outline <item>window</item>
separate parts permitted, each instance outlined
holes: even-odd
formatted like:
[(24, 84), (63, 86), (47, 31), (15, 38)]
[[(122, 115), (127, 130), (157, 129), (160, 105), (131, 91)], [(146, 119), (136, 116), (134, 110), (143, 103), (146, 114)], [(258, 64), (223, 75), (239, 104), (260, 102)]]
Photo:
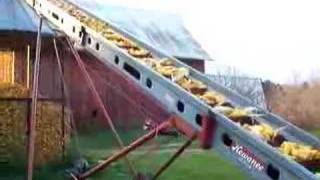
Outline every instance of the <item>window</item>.
[(74, 25), (72, 29), (73, 33), (75, 33), (75, 29), (76, 31), (75, 27)]
[(91, 39), (92, 38), (88, 37), (87, 41), (90, 46), (91, 43)]
[(15, 59), (14, 51), (4, 50), (0, 50), (0, 83), (14, 83), (14, 77), (15, 79), (14, 72), (14, 57)]

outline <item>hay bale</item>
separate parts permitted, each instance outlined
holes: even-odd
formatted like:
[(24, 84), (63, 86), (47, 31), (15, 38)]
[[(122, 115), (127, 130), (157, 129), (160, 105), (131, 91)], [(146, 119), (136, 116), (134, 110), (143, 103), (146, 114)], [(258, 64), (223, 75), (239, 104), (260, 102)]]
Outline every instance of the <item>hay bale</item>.
[[(35, 158), (35, 162), (39, 164), (43, 164), (45, 163), (54, 161), (61, 158), (63, 151), (63, 147), (69, 143), (70, 139), (70, 125), (69, 121), (70, 120), (66, 121), (68, 115), (67, 111), (63, 112), (65, 113), (63, 116), (62, 106), (56, 103), (50, 102), (41, 102), (38, 106), (37, 120), (36, 129), (37, 133), (36, 140), (35, 149), (38, 154)], [(64, 115), (64, 120), (62, 119)]]
[[(70, 129), (68, 112), (66, 109), (63, 113), (62, 105), (54, 102), (39, 102), (38, 107), (36, 129), (35, 154), (35, 165), (38, 166), (62, 159), (61, 156), (63, 152), (63, 146), (67, 146), (70, 139)], [(26, 133), (27, 129), (28, 107), (28, 101), (0, 101), (0, 137), (1, 147), (4, 147), (0, 160), (6, 159), (10, 162), (13, 162), (17, 159), (24, 159), (26, 154), (27, 137)], [(0, 98), (28, 98), (29, 91), (21, 86), (17, 85), (0, 84)]]
[(9, 163), (14, 162), (12, 161), (21, 159), (25, 152), (25, 139), (26, 141), (25, 132), (25, 123), (24, 125), (25, 114), (27, 114), (27, 108), (26, 104), (18, 103), (17, 102), (1, 101), (0, 104), (0, 130), (1, 134), (0, 139), (2, 150), (0, 157), (2, 161)]
[(0, 83), (0, 98), (25, 98), (29, 96), (29, 90), (26, 88), (18, 84)]

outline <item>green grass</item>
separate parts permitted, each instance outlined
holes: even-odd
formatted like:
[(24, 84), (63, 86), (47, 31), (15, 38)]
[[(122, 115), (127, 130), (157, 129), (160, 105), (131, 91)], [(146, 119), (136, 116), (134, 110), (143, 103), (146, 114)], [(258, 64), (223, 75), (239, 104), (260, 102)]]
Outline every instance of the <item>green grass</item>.
[[(164, 180), (191, 180), (195, 179), (199, 180), (212, 179), (224, 179), (241, 180), (248, 179), (248, 177), (236, 167), (223, 159), (218, 155), (211, 151), (206, 151), (194, 150), (196, 145), (192, 145), (193, 150), (187, 151), (179, 158), (172, 165), (168, 170), (163, 173), (159, 179)], [(112, 153), (112, 151), (116, 146), (111, 134), (107, 132), (98, 132), (79, 136), (79, 146), (84, 157), (88, 160), (91, 165), (95, 164), (99, 160), (103, 159)], [(144, 157), (142, 152), (146, 151), (147, 147), (141, 148), (136, 152), (130, 154), (130, 158), (139, 172), (143, 172), (145, 174), (149, 174), (154, 172), (172, 155), (173, 151), (171, 151), (172, 147), (168, 148), (165, 144), (168, 140), (164, 137), (158, 137), (157, 140), (161, 145), (157, 150), (162, 149), (159, 152), (155, 151), (150, 154), (148, 154)], [(114, 163), (108, 168), (98, 173), (91, 178), (93, 180), (125, 180), (130, 179), (127, 167), (123, 161), (119, 161)], [(40, 168), (35, 170), (35, 180), (57, 180), (64, 179), (64, 171), (72, 165), (69, 162), (64, 164), (58, 164)], [(5, 170), (0, 170), (0, 177), (6, 177), (5, 180), (16, 180), (23, 179), (25, 172), (25, 166), (18, 166)], [(128, 132), (122, 132), (121, 136), (125, 144), (127, 144), (143, 134), (145, 132), (135, 131)], [(177, 143), (181, 142), (181, 138), (171, 138), (169, 143)], [(311, 132), (320, 138), (320, 130)]]
[(239, 170), (235, 167), (229, 163), (228, 163), (223, 159), (216, 154), (211, 152), (204, 152), (200, 153), (188, 153), (183, 157), (179, 159), (175, 162), (172, 167), (168, 169), (168, 171), (163, 174), (162, 178), (168, 180), (201, 179), (212, 179), (210, 178), (219, 179), (236, 179), (238, 180), (247, 179), (245, 175)]
[[(218, 155), (211, 151), (187, 151), (166, 171), (162, 175), (159, 179), (170, 180), (191, 180), (196, 179), (200, 180), (205, 179), (226, 179), (241, 180), (248, 179), (248, 177), (236, 167), (223, 159)], [(138, 161), (134, 161), (134, 164), (140, 172), (147, 174), (153, 172), (171, 156), (172, 152), (156, 153), (151, 157), (139, 159)], [(94, 180), (113, 179), (118, 180), (125, 179), (129, 179), (127, 166), (125, 166), (123, 160), (115, 163), (109, 168), (100, 172), (90, 179)], [(108, 144), (105, 140), (105, 145), (101, 144), (94, 144), (97, 142), (103, 142), (103, 135), (95, 135), (93, 136), (99, 140), (95, 141), (90, 141), (91, 137), (84, 137), (86, 143), (93, 143), (91, 144), (86, 144), (86, 146), (96, 147), (95, 151), (90, 147), (89, 156), (91, 161), (96, 161), (103, 158), (109, 152), (101, 150), (102, 146), (107, 148)], [(142, 134), (133, 131), (128, 133), (122, 133), (122, 137), (126, 143), (130, 142), (133, 136), (137, 136)], [(320, 130), (316, 131), (311, 132), (320, 138)], [(130, 156), (131, 159), (137, 159), (135, 154)], [(175, 143), (181, 140), (171, 140)], [(160, 141), (164, 141), (162, 138)]]
[[(247, 177), (235, 167), (231, 164), (227, 162), (212, 151), (207, 152), (198, 150), (196, 151), (186, 151), (168, 170), (164, 172), (160, 179), (171, 180), (189, 180), (197, 178), (198, 179), (208, 179), (208, 177), (214, 177), (217, 179), (231, 179), (238, 180), (247, 179)], [(137, 170), (146, 174), (154, 173), (172, 154), (174, 152), (157, 152), (157, 150), (169, 149), (168, 148), (165, 143), (181, 143), (182, 138), (171, 138), (161, 136), (157, 137), (157, 142), (161, 145), (152, 154), (145, 157), (143, 157), (142, 153), (134, 153), (129, 156)], [(80, 146), (85, 155), (86, 159), (92, 163), (102, 159), (108, 155), (110, 155), (110, 148), (115, 148), (115, 142), (109, 133), (99, 133), (89, 134), (80, 137)], [(90, 179), (96, 180), (111, 179), (119, 180), (124, 179), (131, 179), (128, 175), (128, 169), (123, 160), (115, 163), (109, 168), (97, 174)], [(139, 137), (146, 132), (134, 131), (124, 132), (120, 133), (125, 144), (127, 144), (138, 137)], [(141, 151), (145, 151), (146, 147), (138, 149)], [(195, 142), (191, 149), (197, 146)]]
[(320, 130), (315, 130), (311, 132), (313, 133), (311, 134), (313, 134), (318, 137), (320, 138)]
[[(230, 179), (241, 180), (246, 178), (239, 170), (232, 165), (226, 162), (213, 152), (195, 151), (187, 151), (179, 158), (174, 163), (168, 170), (163, 173), (160, 179), (169, 180), (175, 180), (208, 179), (208, 177), (214, 177), (217, 179)], [(79, 136), (79, 145), (81, 148), (82, 155), (89, 161), (90, 165), (97, 163), (97, 161), (103, 159), (112, 153), (115, 147), (115, 141), (111, 138), (111, 134), (106, 132), (98, 132)], [(166, 137), (157, 136), (157, 141), (161, 145), (155, 150), (143, 157), (148, 147), (139, 148), (137, 152), (130, 154), (130, 158), (133, 162), (138, 172), (142, 172), (145, 174), (150, 174), (155, 172), (172, 154), (171, 147), (170, 148), (165, 145), (168, 141)], [(93, 180), (124, 180), (131, 179), (128, 172), (128, 168), (122, 160), (114, 163), (108, 168), (98, 173), (91, 178)], [(35, 169), (35, 180), (57, 180), (64, 179), (64, 171), (71, 166), (70, 162), (65, 164), (58, 164)], [(25, 166), (10, 167), (10, 170), (0, 172), (0, 177), (7, 177), (4, 179), (17, 180), (22, 179), (25, 174)], [(130, 132), (122, 132), (121, 136), (126, 144), (146, 132), (132, 131)], [(170, 138), (170, 143), (181, 143), (181, 138)], [(162, 149), (168, 149), (164, 153)], [(196, 145), (193, 145), (192, 148), (193, 150)]]
[[(216, 179), (226, 179), (243, 180), (248, 179), (242, 172), (237, 169), (232, 165), (226, 162), (214, 153), (210, 152), (186, 152), (178, 159), (174, 162), (170, 168), (161, 175), (159, 179), (168, 180), (194, 180), (192, 179), (204, 180), (213, 178)], [(135, 165), (139, 171), (145, 174), (149, 174), (153, 172), (170, 157), (171, 153), (161, 153), (150, 159), (135, 161)], [(127, 168), (123, 162), (116, 163), (110, 168), (96, 175), (92, 178), (93, 180), (114, 179), (130, 179), (127, 175)]]

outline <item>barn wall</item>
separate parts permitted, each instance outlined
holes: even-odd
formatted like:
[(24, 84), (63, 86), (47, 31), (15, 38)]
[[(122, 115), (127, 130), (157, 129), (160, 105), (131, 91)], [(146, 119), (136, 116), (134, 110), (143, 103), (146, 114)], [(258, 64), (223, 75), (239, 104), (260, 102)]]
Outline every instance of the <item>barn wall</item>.
[[(10, 34), (0, 34), (0, 49), (7, 49), (15, 51), (15, 83), (22, 85), (26, 87), (27, 85), (27, 47), (29, 44), (31, 48), (30, 53), (30, 65), (32, 69), (35, 57), (35, 36), (30, 34), (24, 33), (17, 33), (13, 34), (9, 33)], [(53, 98), (61, 98), (61, 83), (57, 69), (54, 52), (52, 49), (52, 44), (51, 39), (43, 38), (41, 55), (40, 70), (39, 85), (40, 97)], [(32, 83), (32, 71), (30, 74), (30, 86)]]
[[(144, 121), (147, 117), (159, 122), (167, 119), (170, 115), (164, 107), (157, 103), (157, 101), (147, 94), (129, 77), (125, 76), (109, 67), (105, 65), (99, 60), (92, 56), (84, 52), (80, 52), (80, 55), (86, 66), (89, 73), (95, 84), (95, 86), (99, 93), (107, 109), (110, 113), (111, 118), (119, 125), (126, 127), (130, 127), (137, 123), (137, 121)], [(63, 54), (65, 76), (70, 90), (72, 107), (74, 111), (75, 117), (79, 122), (79, 124), (90, 121), (99, 120), (104, 123), (105, 121), (98, 110), (86, 83), (72, 55), (66, 50)], [(204, 71), (204, 61), (198, 60), (191, 60), (189, 59), (184, 62), (200, 71)]]
[(56, 99), (64, 97), (62, 95), (62, 82), (60, 79), (56, 58), (51, 41), (49, 41), (47, 46), (42, 48), (41, 55), (40, 73), (39, 80), (39, 90), (41, 95), (45, 97), (56, 98)]
[[(20, 84), (23, 84), (25, 81), (23, 74), (24, 73), (24, 69), (22, 68), (24, 65), (23, 57), (22, 56), (24, 53), (24, 45), (22, 44), (28, 44), (23, 42), (27, 41), (26, 40), (26, 39), (13, 36), (8, 36), (8, 34), (1, 34), (0, 37), (0, 49), (6, 50), (15, 51), (15, 68), (16, 66), (15, 75), (15, 81)], [(21, 42), (19, 43), (16, 42)]]
[[(145, 92), (133, 81), (129, 78), (111, 68), (106, 66), (94, 57), (83, 52), (79, 53), (86, 65), (88, 71), (93, 80), (98, 91), (111, 117), (115, 123), (125, 128), (129, 128), (138, 124), (140, 126), (147, 117), (159, 122), (167, 119), (170, 115), (164, 106), (160, 105), (150, 96)], [(78, 125), (86, 125), (95, 121), (102, 122), (106, 125), (105, 120), (99, 112), (94, 102), (90, 91), (81, 74), (72, 54), (63, 45), (59, 44), (59, 51), (63, 64), (64, 74), (70, 95), (69, 99), (72, 107), (73, 114)], [(41, 53), (41, 62), (39, 82), (40, 97), (60, 98), (62, 95), (61, 83), (59, 76), (58, 69), (51, 39), (43, 39), (43, 45)], [(31, 46), (31, 59), (33, 60), (35, 56), (35, 37), (25, 36), (19, 37), (15, 36), (10, 38), (0, 38), (0, 48), (11, 48), (15, 49), (16, 55), (16, 82), (20, 84), (26, 85), (26, 60), (27, 54), (26, 47), (29, 43)]]
[[(85, 53), (80, 53), (82, 59), (85, 63), (88, 71), (95, 84), (100, 96), (104, 102), (107, 109), (110, 113), (111, 117), (116, 124), (126, 128), (138, 125), (140, 126), (145, 119), (145, 118), (149, 117), (156, 121), (162, 121), (168, 118), (169, 116), (165, 109), (158, 104), (151, 97), (146, 94), (130, 79), (104, 65), (97, 59)], [(74, 111), (75, 117), (79, 120), (79, 124), (96, 120), (97, 118), (101, 122), (106, 122), (96, 107), (91, 94), (75, 62), (72, 58), (67, 58), (68, 60), (64, 62), (65, 72), (71, 96), (71, 101)]]
[(204, 72), (205, 70), (205, 61), (203, 60), (195, 59), (179, 58), (178, 59), (190, 66), (196, 69), (201, 72)]

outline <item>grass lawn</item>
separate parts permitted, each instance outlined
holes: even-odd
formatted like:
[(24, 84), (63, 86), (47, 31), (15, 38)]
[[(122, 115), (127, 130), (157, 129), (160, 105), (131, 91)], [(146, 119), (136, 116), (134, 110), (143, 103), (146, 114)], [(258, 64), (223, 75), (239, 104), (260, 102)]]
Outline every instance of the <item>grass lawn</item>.
[[(159, 179), (164, 180), (191, 180), (195, 179), (199, 180), (214, 179), (221, 179), (244, 180), (249, 178), (236, 167), (223, 159), (218, 155), (211, 151), (194, 150), (196, 145), (193, 145), (190, 150), (186, 151), (168, 170), (163, 173)], [(113, 149), (116, 147), (115, 143), (112, 139), (109, 133), (98, 133), (88, 134), (79, 137), (79, 146), (81, 147), (83, 156), (88, 160), (91, 165), (111, 154)], [(151, 153), (144, 156), (147, 149), (146, 147), (140, 149), (129, 156), (137, 170), (146, 174), (155, 172), (170, 156), (173, 152), (171, 147), (166, 146), (164, 142), (168, 143), (167, 138), (159, 137), (157, 140), (161, 146)], [(125, 180), (129, 179), (127, 167), (122, 160), (110, 165), (110, 167), (98, 173), (91, 178), (93, 180)], [(64, 179), (64, 171), (71, 166), (64, 164), (41, 168), (35, 171), (35, 179), (42, 180), (57, 180)], [(11, 168), (5, 171), (0, 170), (0, 177), (7, 177), (3, 180), (16, 180), (23, 179), (24, 172), (23, 168), (17, 169)], [(142, 134), (142, 132), (131, 131), (133, 132), (120, 133), (126, 145), (127, 144)], [(181, 142), (181, 138), (170, 138), (170, 144), (176, 144)], [(315, 131), (312, 133), (320, 137), (320, 131)]]
[[(245, 175), (234, 166), (211, 151), (194, 150), (197, 145), (195, 143), (191, 148), (192, 150), (187, 151), (179, 158), (172, 165), (167, 171), (165, 171), (159, 179), (170, 180), (191, 180), (196, 178), (200, 180), (210, 179), (212, 176), (216, 179), (230, 179), (239, 180), (248, 179)], [(150, 154), (148, 154), (144, 157), (145, 152), (147, 148), (144, 147), (135, 152), (128, 157), (132, 160), (137, 171), (147, 174), (153, 173), (173, 154), (172, 148), (167, 148), (166, 143), (174, 144), (181, 143), (182, 138), (170, 138), (159, 136), (156, 141), (161, 145), (157, 149)], [(80, 138), (80, 145), (82, 148), (87, 160), (91, 162), (96, 162), (110, 154), (110, 143), (114, 147), (115, 142), (109, 138), (106, 140), (110, 135), (102, 133), (97, 134), (88, 135)], [(95, 175), (91, 179), (96, 180), (111, 179), (120, 180), (131, 179), (128, 175), (128, 169), (123, 160), (115, 163), (109, 168)], [(140, 132), (133, 131), (120, 134), (126, 145), (127, 144), (134, 139), (145, 133), (146, 132)]]
[[(200, 180), (213, 179), (227, 179), (242, 180), (249, 179), (246, 176), (232, 165), (226, 162), (217, 155), (213, 153), (209, 152), (186, 152), (166, 171), (162, 175), (159, 179), (170, 180), (191, 180), (196, 179)], [(135, 162), (135, 164), (140, 172), (143, 172), (147, 174), (153, 172), (157, 169), (153, 168), (162, 164), (166, 160), (170, 157), (171, 153), (162, 153), (157, 155), (151, 159), (140, 160)], [(127, 175), (127, 168), (121, 163), (115, 163), (111, 168), (96, 175), (92, 179), (96, 180), (109, 179), (130, 179)], [(151, 168), (154, 171), (150, 171)]]
[(316, 131), (312, 131), (312, 135), (313, 134), (318, 137), (320, 138), (320, 130), (314, 130)]

